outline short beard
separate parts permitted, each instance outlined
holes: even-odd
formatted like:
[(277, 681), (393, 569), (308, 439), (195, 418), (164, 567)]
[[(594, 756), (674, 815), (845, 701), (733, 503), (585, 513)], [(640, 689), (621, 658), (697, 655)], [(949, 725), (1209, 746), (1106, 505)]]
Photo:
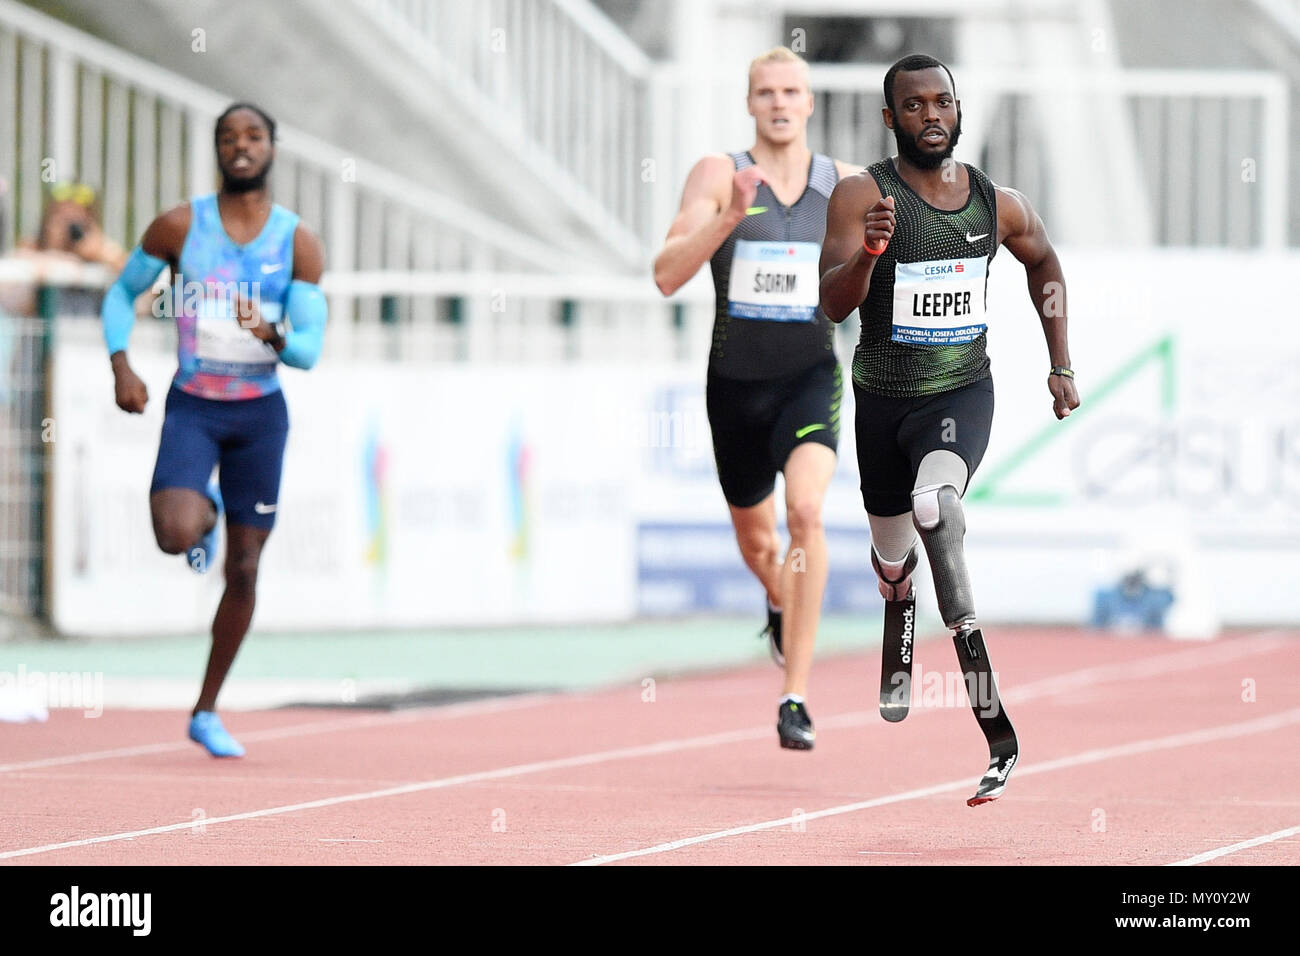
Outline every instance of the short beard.
[(957, 116), (957, 121), (949, 136), (947, 148), (940, 154), (923, 152), (913, 139), (904, 136), (897, 127), (893, 130), (899, 154), (911, 164), (922, 169), (937, 169), (949, 160), (959, 140), (961, 132), (961, 113), (959, 109)]
[(222, 192), (239, 194), (266, 189), (269, 174), (272, 165), (269, 161), (264, 168), (255, 176), (247, 179), (233, 179), (222, 172)]

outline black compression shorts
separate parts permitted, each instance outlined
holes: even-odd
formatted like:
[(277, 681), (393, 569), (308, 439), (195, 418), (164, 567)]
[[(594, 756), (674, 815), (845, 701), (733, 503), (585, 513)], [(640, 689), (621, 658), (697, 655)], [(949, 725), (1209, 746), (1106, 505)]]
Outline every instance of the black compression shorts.
[(918, 397), (886, 397), (864, 391), (854, 383), (856, 405), (855, 432), (863, 501), (868, 514), (885, 517), (907, 513), (912, 509), (911, 495), (921, 461), (930, 451), (949, 450), (963, 459), (968, 467), (968, 485), (985, 453), (990, 435), (994, 403), (993, 379), (985, 378), (957, 389)]
[(734, 507), (751, 507), (763, 501), (774, 490), (776, 473), (783, 470), (794, 447), (805, 442), (816, 442), (837, 451), (838, 445), (842, 391), (842, 374), (838, 361), (833, 358), (784, 379), (748, 381), (725, 378), (708, 373), (706, 403), (720, 483), (727, 502)]

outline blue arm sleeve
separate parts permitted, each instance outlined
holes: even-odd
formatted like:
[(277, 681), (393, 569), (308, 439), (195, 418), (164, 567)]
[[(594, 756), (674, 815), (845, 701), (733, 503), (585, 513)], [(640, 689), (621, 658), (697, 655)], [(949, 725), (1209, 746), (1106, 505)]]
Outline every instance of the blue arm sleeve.
[(327, 307), (325, 298), (318, 285), (295, 279), (290, 285), (286, 301), (286, 313), (292, 328), (286, 335), (286, 344), (279, 357), (285, 364), (304, 369), (313, 368), (322, 351), (324, 331), (327, 319)]
[(110, 355), (126, 349), (134, 321), (134, 302), (139, 295), (148, 290), (166, 265), (166, 261), (145, 253), (138, 244), (131, 254), (121, 274), (105, 295), (101, 311), (105, 341)]

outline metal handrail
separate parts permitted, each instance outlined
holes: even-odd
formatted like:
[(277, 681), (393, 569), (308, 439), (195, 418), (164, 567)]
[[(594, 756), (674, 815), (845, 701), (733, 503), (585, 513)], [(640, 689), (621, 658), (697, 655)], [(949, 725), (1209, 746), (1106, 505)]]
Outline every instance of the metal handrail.
[[(0, 0), (0, 178), (17, 184), (13, 235), (33, 235), (40, 216), (42, 186), (51, 180), (79, 178), (101, 188), (105, 232), (129, 245), (160, 209), (212, 188), (215, 162), (210, 145), (212, 124), (231, 99), (12, 1)], [(436, 229), (440, 243), (456, 245), (464, 259), (523, 269), (576, 269), (577, 263), (548, 245), (523, 236), (458, 200), (392, 173), (290, 126), (278, 128), (277, 167), (273, 174), (278, 199), (290, 207), (314, 210), (312, 226), (322, 232), (332, 267), (349, 269), (359, 266), (360, 223), (401, 218)], [(405, 266), (417, 255), (409, 250), (396, 250), (389, 265)]]

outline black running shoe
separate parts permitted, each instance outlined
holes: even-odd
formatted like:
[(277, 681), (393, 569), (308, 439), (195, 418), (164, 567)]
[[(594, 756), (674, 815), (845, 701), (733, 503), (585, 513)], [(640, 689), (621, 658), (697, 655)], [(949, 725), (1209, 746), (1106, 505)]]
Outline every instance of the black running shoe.
[(784, 668), (785, 662), (782, 645), (782, 612), (772, 610), (769, 605), (767, 612), (768, 616), (768, 622), (765, 628), (761, 631), (759, 636), (768, 640), (770, 654), (774, 662), (780, 667)]
[(811, 719), (804, 704), (792, 701), (784, 701), (779, 707), (777, 728), (781, 747), (787, 749), (810, 750), (814, 747), (815, 733)]

